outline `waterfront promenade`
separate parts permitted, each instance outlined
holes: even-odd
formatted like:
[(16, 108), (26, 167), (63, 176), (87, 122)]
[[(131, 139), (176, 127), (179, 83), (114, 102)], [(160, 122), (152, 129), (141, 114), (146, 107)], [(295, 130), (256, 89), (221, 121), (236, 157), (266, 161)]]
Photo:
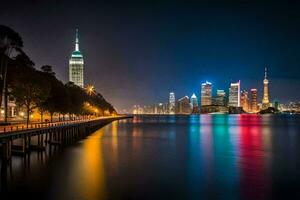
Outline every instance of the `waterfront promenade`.
[(51, 147), (53, 145), (58, 146), (62, 146), (72, 144), (92, 133), (94, 131), (100, 128), (113, 121), (123, 119), (130, 118), (130, 116), (113, 116), (109, 117), (101, 117), (88, 120), (80, 120), (65, 122), (58, 122), (43, 124), (38, 124), (32, 125), (27, 128), (17, 126), (12, 126), (8, 129), (3, 128), (2, 132), (0, 132), (1, 159), (8, 160), (12, 157), (13, 153), (20, 155), (24, 155), (28, 152), (35, 150), (45, 150), (47, 145)]
[(21, 122), (8, 125), (4, 125), (0, 126), (0, 134), (2, 133), (19, 131), (24, 130), (34, 129), (41, 128), (56, 126), (71, 124), (73, 124), (85, 122), (102, 119), (113, 119), (123, 117), (125, 117), (120, 115), (118, 116), (111, 116), (97, 117), (85, 119), (67, 120), (59, 121), (55, 120), (52, 122), (33, 122), (27, 125), (26, 122)]

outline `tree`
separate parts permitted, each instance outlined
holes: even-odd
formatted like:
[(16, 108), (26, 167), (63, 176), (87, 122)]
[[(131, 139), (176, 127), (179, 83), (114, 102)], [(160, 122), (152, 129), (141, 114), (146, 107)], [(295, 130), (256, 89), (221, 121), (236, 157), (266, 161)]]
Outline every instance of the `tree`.
[(69, 101), (68, 112), (71, 116), (73, 114), (78, 115), (83, 113), (83, 105), (85, 101), (85, 93), (83, 90), (83, 89), (71, 82), (68, 82), (65, 86), (66, 89), (69, 97), (70, 103)]
[(69, 99), (66, 89), (64, 85), (61, 81), (57, 80), (53, 73), (51, 73), (52, 70), (46, 72), (42, 72), (42, 75), (44, 78), (50, 85), (50, 89), (48, 98), (42, 103), (41, 107), (48, 111), (50, 115), (51, 119), (51, 123), (53, 121), (53, 117), (54, 113), (63, 113), (63, 114), (67, 113)]
[(15, 62), (16, 68), (14, 72), (14, 78), (10, 82), (11, 93), (15, 99), (18, 106), (24, 107), (26, 111), (27, 121), (27, 126), (28, 126), (30, 118), (31, 111), (41, 105), (48, 97), (49, 93), (49, 89), (50, 87), (48, 83), (40, 73), (40, 72), (33, 68), (34, 63), (30, 60), (26, 54), (20, 54), (15, 58)]
[(7, 106), (8, 96), (7, 92), (8, 92), (6, 80), (7, 74), (7, 67), (10, 57), (14, 52), (20, 52), (22, 47), (23, 47), (23, 43), (22, 39), (19, 34), (10, 28), (6, 26), (2, 25), (0, 25), (0, 106), (1, 108), (2, 101), (2, 97), (4, 97), (5, 106), (5, 121), (7, 121)]
[(45, 73), (49, 74), (53, 76), (55, 76), (55, 72), (53, 72), (52, 67), (53, 66), (45, 65), (41, 67), (41, 71)]

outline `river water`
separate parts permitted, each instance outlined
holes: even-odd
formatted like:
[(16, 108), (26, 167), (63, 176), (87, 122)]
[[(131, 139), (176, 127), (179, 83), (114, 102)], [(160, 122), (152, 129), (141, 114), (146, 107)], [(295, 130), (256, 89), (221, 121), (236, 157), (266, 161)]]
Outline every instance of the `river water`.
[(196, 115), (194, 116), (137, 116), (133, 118), (114, 122), (100, 129), (85, 139), (72, 146), (61, 149), (39, 153), (33, 152), (26, 158), (14, 156), (10, 164), (1, 163), (1, 195), (0, 199), (22, 197), (29, 197), (33, 199), (76, 199), (80, 200), (125, 199), (300, 199), (300, 116), (293, 115)]

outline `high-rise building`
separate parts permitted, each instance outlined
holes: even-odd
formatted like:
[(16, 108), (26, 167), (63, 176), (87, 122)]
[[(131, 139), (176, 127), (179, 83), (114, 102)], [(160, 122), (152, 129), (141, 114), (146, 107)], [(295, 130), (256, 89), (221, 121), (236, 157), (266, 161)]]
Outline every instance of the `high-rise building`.
[(206, 81), (205, 83), (202, 83), (201, 88), (201, 106), (212, 105), (212, 84), (210, 82)]
[(151, 105), (147, 105), (149, 106), (144, 106), (143, 109), (144, 113), (142, 114), (155, 114), (155, 106)]
[(234, 107), (240, 107), (240, 81), (236, 82), (238, 83), (231, 83), (229, 90), (229, 101), (228, 105)]
[(168, 114), (169, 112), (169, 103), (165, 102), (167, 103), (163, 103), (163, 114)]
[(71, 55), (71, 57), (69, 61), (69, 81), (83, 88), (84, 86), (84, 62), (83, 57), (79, 49), (79, 44), (78, 29), (76, 29), (76, 34), (75, 49)]
[(249, 112), (250, 110), (249, 105), (249, 101), (248, 92), (245, 90), (244, 89), (241, 93), (240, 102), (241, 102), (241, 106), (245, 112)]
[(158, 114), (158, 105), (156, 103), (154, 106), (154, 114)]
[(181, 114), (190, 114), (191, 112), (191, 106), (189, 101), (189, 97), (187, 96), (185, 96), (181, 98), (178, 101), (178, 113)]
[(133, 108), (132, 114), (144, 114), (143, 109), (140, 105), (134, 105)]
[(175, 93), (174, 92), (170, 92), (169, 97), (169, 114), (175, 114), (175, 101), (176, 103), (175, 98)]
[(224, 90), (217, 90), (217, 96), (215, 98), (215, 105), (221, 106), (225, 106), (226, 104), (226, 94)]
[(195, 93), (193, 93), (190, 99), (191, 109), (192, 107), (192, 112), (194, 113), (198, 112), (198, 104), (197, 95), (196, 97)]
[(157, 106), (157, 114), (165, 114), (164, 108), (164, 104), (162, 103), (158, 103)]
[(257, 89), (253, 88), (252, 90), (251, 88), (251, 112), (258, 112), (257, 96)]
[(262, 108), (264, 109), (268, 109), (266, 108), (270, 107), (269, 95), (268, 86), (269, 82), (267, 78), (267, 68), (265, 68), (265, 74), (263, 82), (264, 86), (264, 90), (262, 104)]

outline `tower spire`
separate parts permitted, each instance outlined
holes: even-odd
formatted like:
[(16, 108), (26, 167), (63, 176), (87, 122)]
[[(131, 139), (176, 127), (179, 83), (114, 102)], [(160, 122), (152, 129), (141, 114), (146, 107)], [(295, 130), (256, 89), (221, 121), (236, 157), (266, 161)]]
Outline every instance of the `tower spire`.
[(78, 32), (78, 28), (76, 28), (76, 36), (75, 47), (75, 51), (79, 51), (79, 43)]
[(267, 66), (265, 66), (265, 79), (267, 79)]
[(267, 78), (267, 64), (265, 67), (265, 73), (263, 82), (264, 86), (264, 90), (262, 103), (263, 109), (265, 109), (269, 108), (270, 104), (269, 99), (269, 91), (268, 86), (269, 82)]

